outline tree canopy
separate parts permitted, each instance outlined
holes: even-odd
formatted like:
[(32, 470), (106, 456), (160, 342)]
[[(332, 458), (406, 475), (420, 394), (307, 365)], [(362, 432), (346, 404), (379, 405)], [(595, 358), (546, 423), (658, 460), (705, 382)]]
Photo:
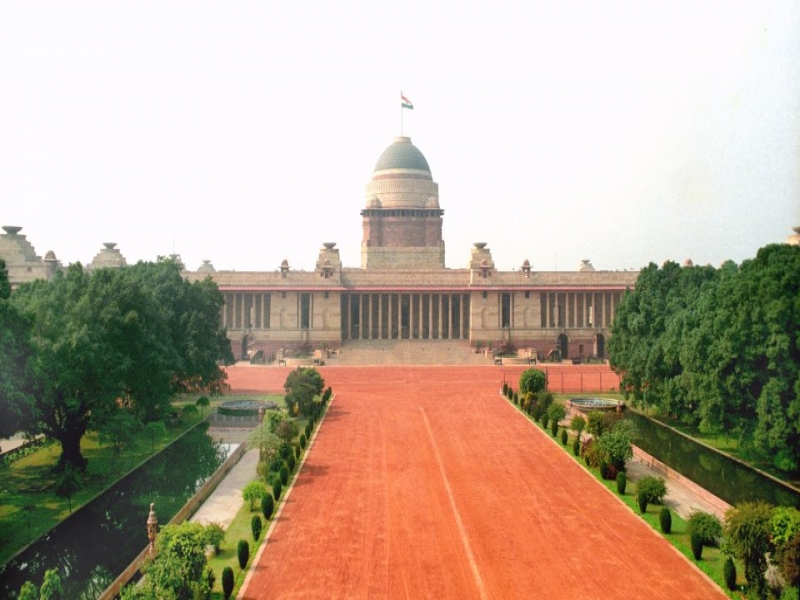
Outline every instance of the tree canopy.
[[(80, 450), (80, 440), (88, 429), (113, 431), (122, 410), (145, 422), (160, 419), (169, 408), (169, 399), (174, 392), (202, 390), (217, 394), (225, 387), (225, 373), (218, 363), (232, 361), (230, 347), (218, 317), (224, 299), (210, 280), (191, 284), (182, 278), (179, 265), (170, 260), (117, 269), (84, 270), (80, 264), (71, 265), (49, 281), (39, 280), (23, 285), (11, 296), (11, 306), (27, 328), (18, 346), (26, 362), (0, 363), (0, 392), (10, 399), (11, 408), (28, 431), (45, 434), (59, 441), (62, 448), (59, 469), (68, 463), (78, 467), (86, 466)], [(22, 369), (24, 375), (4, 393), (3, 385)]]
[(299, 367), (288, 374), (284, 387), (286, 392), (285, 401), (290, 413), (311, 416), (314, 408), (314, 398), (322, 393), (324, 386), (324, 380), (318, 371), (312, 367)]
[(739, 266), (728, 262), (718, 269), (710, 267), (681, 267), (670, 261), (660, 268), (652, 264), (641, 272), (634, 289), (626, 294), (617, 311), (609, 344), (611, 366), (620, 374), (622, 391), (637, 405), (651, 407), (709, 433), (733, 432), (784, 471), (800, 469), (800, 347), (798, 343), (800, 305), (800, 246), (773, 245), (760, 249), (756, 257)]

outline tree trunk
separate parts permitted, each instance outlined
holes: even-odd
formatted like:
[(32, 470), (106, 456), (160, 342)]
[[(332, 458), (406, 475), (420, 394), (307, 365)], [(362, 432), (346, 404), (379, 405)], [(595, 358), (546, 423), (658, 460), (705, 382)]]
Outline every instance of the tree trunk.
[(62, 452), (56, 467), (57, 472), (62, 472), (67, 464), (71, 464), (75, 468), (81, 471), (85, 470), (86, 465), (88, 461), (81, 455), (81, 441), (83, 434), (83, 430), (72, 430), (63, 432), (61, 436), (57, 438), (61, 444)]

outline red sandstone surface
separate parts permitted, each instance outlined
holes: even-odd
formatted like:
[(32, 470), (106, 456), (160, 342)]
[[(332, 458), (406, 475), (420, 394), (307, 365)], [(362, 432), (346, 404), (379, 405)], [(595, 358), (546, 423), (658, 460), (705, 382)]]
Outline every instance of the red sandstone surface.
[[(435, 599), (439, 600), (536, 598), (625, 599), (726, 598), (721, 591), (645, 523), (590, 476), (545, 434), (498, 394), (503, 375), (516, 386), (519, 370), (490, 367), (321, 367), (320, 371), (336, 395), (283, 511), (240, 597), (248, 600), (326, 598), (356, 599)], [(233, 391), (281, 390), (288, 368), (237, 368), (228, 371)]]

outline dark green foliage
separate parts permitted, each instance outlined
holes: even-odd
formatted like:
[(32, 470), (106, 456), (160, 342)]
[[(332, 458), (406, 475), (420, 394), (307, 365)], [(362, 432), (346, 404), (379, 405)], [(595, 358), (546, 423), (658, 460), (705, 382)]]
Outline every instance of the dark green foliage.
[(310, 439), (311, 436), (312, 426), (310, 422), (308, 422), (304, 430), (304, 434), (306, 439)]
[(647, 494), (641, 491), (637, 491), (637, 502), (639, 509), (642, 514), (646, 513), (648, 502), (648, 498)]
[(284, 465), (280, 468), (279, 474), (281, 483), (285, 486), (288, 482), (289, 474), (288, 468)]
[(692, 534), (690, 537), (690, 541), (692, 553), (695, 560), (699, 561), (702, 557), (702, 552), (704, 544), (702, 538), (696, 534)]
[(575, 415), (572, 419), (570, 425), (570, 430), (574, 431), (578, 439), (580, 439), (582, 432), (586, 427), (586, 419), (581, 415)]
[(288, 467), (290, 472), (293, 472), (296, 465), (296, 461), (295, 457), (293, 453), (290, 453), (288, 457), (286, 459), (286, 463)]
[(300, 446), (295, 446), (295, 456), (298, 461), (301, 455), (302, 451), (302, 450)]
[(513, 397), (513, 401), (515, 405), (519, 405), (519, 396), (517, 392), (514, 392)]
[(637, 483), (637, 495), (644, 495), (648, 503), (661, 504), (667, 492), (666, 484), (664, 479), (651, 476), (647, 476), (640, 479)]
[(579, 439), (575, 439), (573, 443), (573, 454), (576, 456), (580, 456), (581, 452), (581, 443)]
[(220, 524), (212, 522), (205, 526), (205, 536), (204, 543), (213, 547), (216, 555), (219, 555), (221, 549), (221, 545), (225, 537), (225, 533)]
[(600, 456), (597, 444), (593, 437), (583, 441), (581, 449), (581, 454), (584, 458), (585, 464), (589, 467), (595, 468), (600, 466)]
[(546, 388), (546, 376), (544, 372), (535, 368), (531, 368), (524, 371), (520, 377), (519, 386), (519, 390), (522, 394), (529, 392), (534, 393), (538, 393)]
[(747, 583), (758, 597), (764, 597), (766, 590), (765, 574), (769, 563), (767, 557), (772, 548), (770, 521), (772, 514), (772, 507), (762, 502), (744, 502), (739, 505), (728, 510), (725, 515), (724, 532), (726, 541), (736, 558), (740, 559), (744, 565)]
[(234, 586), (234, 574), (232, 568), (228, 566), (225, 566), (222, 572), (222, 580), (221, 580), (224, 598), (224, 600), (229, 600), (232, 594)]
[(504, 380), (502, 388), (502, 392), (503, 396), (508, 397), (508, 391), (509, 387), (507, 383)]
[(800, 247), (777, 243), (760, 249), (755, 258), (738, 265), (728, 262), (717, 270), (710, 267), (682, 267), (669, 261), (660, 268), (653, 263), (640, 272), (635, 288), (619, 304), (608, 347), (613, 368), (622, 375), (621, 388), (633, 397), (633, 405), (649, 406), (709, 433), (729, 432), (750, 444), (778, 468), (787, 472), (800, 467), (800, 421), (797, 417), (800, 380), (800, 312), (796, 303), (800, 293)]
[(547, 413), (546, 412), (542, 414), (541, 419), (541, 424), (543, 429), (547, 429), (547, 428), (549, 421), (549, 417)]
[(278, 479), (273, 482), (272, 486), (273, 496), (276, 503), (280, 498), (282, 492), (283, 486), (281, 481)]
[(723, 566), (723, 577), (726, 587), (731, 591), (736, 591), (738, 588), (736, 581), (737, 575), (735, 564), (732, 557), (728, 556)]
[(558, 422), (557, 420), (553, 420), (550, 426), (551, 434), (554, 438), (557, 435), (559, 426), (558, 427)]
[(626, 490), (627, 482), (626, 472), (621, 471), (617, 474), (616, 479), (616, 484), (617, 490), (620, 495), (624, 495)]
[(562, 429), (560, 438), (561, 440), (562, 445), (566, 445), (568, 440), (568, 434), (566, 429)]
[(659, 520), (661, 531), (665, 534), (671, 534), (672, 521), (671, 512), (668, 507), (662, 507), (659, 514)]
[(265, 520), (269, 520), (274, 510), (274, 501), (272, 496), (268, 493), (261, 497), (261, 510)]
[(303, 434), (301, 434), (299, 438), (299, 440), (300, 448), (304, 449), (306, 445), (306, 436)]
[(718, 546), (723, 534), (722, 522), (714, 515), (706, 512), (696, 511), (691, 514), (687, 522), (687, 533), (690, 535), (697, 535), (704, 545), (713, 546)]
[(237, 557), (239, 566), (242, 570), (246, 568), (249, 558), (250, 554), (250, 550), (248, 541), (243, 539), (238, 541), (237, 548)]
[(262, 523), (261, 519), (259, 515), (253, 515), (251, 522), (251, 530), (253, 537), (254, 541), (258, 541), (262, 530)]
[(299, 367), (290, 373), (284, 385), (284, 388), (286, 392), (285, 401), (291, 415), (298, 413), (304, 416), (309, 416), (313, 414), (315, 409), (315, 405), (314, 398), (322, 394), (324, 386), (324, 381), (318, 371), (312, 367)]

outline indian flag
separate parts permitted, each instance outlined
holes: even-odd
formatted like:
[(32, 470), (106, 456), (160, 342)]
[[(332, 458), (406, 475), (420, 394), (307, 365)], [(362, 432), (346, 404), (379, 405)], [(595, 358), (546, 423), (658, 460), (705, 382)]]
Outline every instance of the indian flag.
[(404, 108), (408, 109), (413, 110), (413, 103), (401, 93), (401, 106)]

